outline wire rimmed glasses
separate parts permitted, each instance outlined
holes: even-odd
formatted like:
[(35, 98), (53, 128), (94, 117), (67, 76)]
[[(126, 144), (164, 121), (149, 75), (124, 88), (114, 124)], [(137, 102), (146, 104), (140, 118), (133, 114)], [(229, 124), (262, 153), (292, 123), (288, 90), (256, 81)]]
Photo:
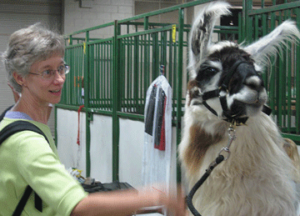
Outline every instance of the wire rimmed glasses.
[(29, 72), (29, 74), (38, 75), (42, 77), (43, 79), (48, 80), (53, 80), (55, 78), (56, 72), (57, 71), (59, 75), (63, 78), (65, 78), (65, 75), (69, 73), (70, 69), (70, 67), (66, 64), (60, 66), (55, 70), (45, 70), (41, 72), (43, 73), (37, 73)]

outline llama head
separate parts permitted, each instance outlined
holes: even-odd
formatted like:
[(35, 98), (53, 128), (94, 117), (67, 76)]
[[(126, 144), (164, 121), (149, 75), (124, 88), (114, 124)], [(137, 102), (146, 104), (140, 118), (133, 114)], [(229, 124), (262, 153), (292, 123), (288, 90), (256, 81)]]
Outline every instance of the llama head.
[(262, 109), (267, 100), (267, 95), (261, 75), (262, 71), (269, 57), (277, 53), (288, 39), (290, 41), (300, 37), (300, 33), (295, 25), (292, 21), (285, 21), (268, 35), (248, 46), (244, 47), (233, 42), (223, 41), (216, 43), (211, 43), (211, 37), (216, 20), (222, 15), (226, 15), (230, 14), (229, 7), (231, 6), (225, 2), (213, 2), (205, 6), (194, 22), (190, 33), (189, 64), (190, 79), (188, 89), (187, 106), (196, 109), (208, 109), (217, 116), (224, 116), (228, 119), (233, 119), (257, 115)]

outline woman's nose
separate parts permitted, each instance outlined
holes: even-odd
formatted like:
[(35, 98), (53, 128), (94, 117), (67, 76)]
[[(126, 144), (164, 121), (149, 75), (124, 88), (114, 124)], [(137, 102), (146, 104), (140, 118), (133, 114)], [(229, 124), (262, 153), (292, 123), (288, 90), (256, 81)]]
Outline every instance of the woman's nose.
[(65, 75), (60, 75), (60, 74), (56, 69), (55, 77), (54, 78), (54, 82), (57, 83), (64, 83), (65, 81)]

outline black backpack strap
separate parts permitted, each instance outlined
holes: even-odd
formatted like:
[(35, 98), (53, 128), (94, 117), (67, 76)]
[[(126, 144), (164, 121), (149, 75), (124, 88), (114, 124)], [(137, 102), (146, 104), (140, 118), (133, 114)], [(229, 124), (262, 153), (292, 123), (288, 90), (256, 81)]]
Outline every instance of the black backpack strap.
[(5, 111), (2, 112), (4, 113), (1, 113), (0, 118), (0, 123), (2, 121), (7, 111), (8, 111), (15, 105), (13, 105), (9, 106)]
[(44, 136), (48, 143), (50, 143), (45, 135), (38, 127), (31, 123), (27, 121), (16, 121), (8, 125), (0, 131), (0, 145), (10, 136), (18, 132), (20, 132), (26, 130), (35, 132), (40, 134)]
[(32, 191), (32, 188), (28, 185), (26, 188), (24, 193), (15, 210), (12, 216), (20, 216), (27, 202)]
[[(27, 121), (16, 121), (8, 125), (0, 131), (0, 145), (9, 137), (14, 134), (25, 130), (32, 131), (40, 134), (44, 136), (44, 137), (47, 141), (49, 144), (49, 142), (46, 136), (38, 127), (31, 123)], [(23, 210), (32, 191), (32, 188), (29, 186), (27, 186), (24, 193), (15, 210), (13, 214), (13, 216), (20, 216)], [(35, 193), (35, 208), (41, 212), (42, 212), (42, 201), (40, 197), (39, 197), (37, 193)]]

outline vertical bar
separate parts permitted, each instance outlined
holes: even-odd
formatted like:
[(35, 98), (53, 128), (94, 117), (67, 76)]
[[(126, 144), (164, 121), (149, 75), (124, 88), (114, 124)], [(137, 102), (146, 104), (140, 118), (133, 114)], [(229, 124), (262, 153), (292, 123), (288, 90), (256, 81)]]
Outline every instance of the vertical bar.
[[(280, 128), (283, 129), (284, 125), (284, 119), (285, 112), (284, 112), (286, 108), (284, 101), (284, 98), (286, 91), (285, 77), (284, 74), (285, 70), (283, 67), (283, 63), (281, 59), (279, 57), (278, 59), (278, 86), (277, 84), (278, 90), (278, 95), (277, 99), (278, 101), (277, 106), (278, 112), (278, 119), (277, 123)], [(279, 14), (278, 21), (278, 25), (280, 25), (282, 21), (282, 11), (280, 11)], [(283, 50), (283, 57), (285, 53)]]
[[(69, 96), (69, 102), (72, 104), (74, 104), (74, 98), (73, 100), (74, 94), (73, 94), (75, 82), (76, 81), (75, 78), (76, 80), (76, 75), (75, 70), (76, 72), (75, 67), (73, 71), (73, 76), (71, 80), (70, 78), (70, 91), (68, 93), (70, 94), (66, 94)], [(72, 48), (72, 51), (75, 52), (76, 52), (76, 48)], [(74, 63), (73, 64), (74, 66)]]
[(287, 132), (291, 132), (291, 127), (292, 109), (291, 102), (292, 98), (291, 95), (292, 85), (291, 81), (292, 79), (291, 75), (292, 71), (292, 57), (291, 52), (293, 49), (293, 48), (291, 44), (292, 43), (288, 43), (288, 46), (292, 48), (285, 53), (287, 53), (286, 58), (286, 62), (287, 80), (287, 93), (286, 97), (287, 101), (287, 123), (286, 128), (287, 126)]
[[(178, 45), (179, 41), (177, 42), (175, 42), (174, 47), (174, 71), (173, 88), (173, 104), (174, 108), (173, 106), (173, 111), (175, 111), (175, 107), (177, 107), (176, 103), (177, 97), (177, 93), (176, 89), (178, 88), (177, 85), (177, 78), (178, 80), (177, 73), (176, 74), (177, 70), (175, 72), (175, 68), (178, 68), (177, 54), (178, 52)], [(178, 38), (179, 36), (179, 26), (178, 28)], [(178, 114), (176, 113), (175, 113), (176, 115)]]
[(69, 40), (69, 45), (73, 45), (73, 39), (72, 35), (70, 35)]
[[(125, 42), (129, 39), (125, 38), (124, 39), (120, 39), (119, 46), (120, 44), (119, 48), (120, 52), (119, 53), (119, 61), (118, 59), (119, 65), (119, 72), (120, 80), (122, 80), (122, 82), (120, 82), (120, 87), (121, 91), (120, 93), (121, 101), (121, 105), (124, 109), (125, 103), (124, 105), (125, 97), (125, 90), (126, 86), (125, 79), (125, 73), (126, 69), (125, 67), (126, 57), (125, 59), (126, 47), (128, 50), (128, 46), (126, 46), (127, 43)], [(115, 58), (114, 56), (113, 60)]]
[(166, 58), (167, 60), (166, 52), (167, 54), (167, 41), (166, 36), (167, 38), (166, 31), (164, 31), (160, 34), (162, 34), (162, 40), (161, 38), (162, 44), (162, 57), (161, 61), (162, 63), (165, 67), (165, 71), (167, 70), (166, 63), (167, 63)]
[(107, 78), (108, 69), (107, 65), (109, 60), (108, 55), (108, 42), (105, 42), (104, 45), (104, 55), (103, 57), (105, 61), (104, 64), (103, 71), (105, 83), (103, 91), (104, 91), (104, 106), (103, 106), (106, 111), (108, 107), (106, 106), (108, 105), (107, 102), (107, 86), (109, 82), (109, 80)]
[(172, 60), (173, 52), (173, 45), (172, 34), (172, 30), (170, 30), (169, 33), (169, 71), (168, 69), (169, 73), (169, 82), (172, 83), (173, 76), (172, 76), (174, 72), (173, 71), (173, 58)]
[(94, 61), (97, 63), (95, 69), (94, 74), (98, 74), (97, 75), (99, 79), (96, 83), (97, 87), (98, 85), (99, 94), (99, 98), (97, 98), (97, 101), (95, 105), (97, 107), (104, 109), (105, 105), (105, 86), (106, 82), (105, 77), (105, 62), (106, 60), (104, 55), (105, 51), (105, 42), (101, 42), (96, 44), (95, 45), (97, 49), (97, 55)]
[[(89, 92), (90, 94), (90, 100), (89, 107), (93, 107), (95, 99), (98, 99), (97, 95), (99, 95), (99, 92), (97, 92), (98, 86), (95, 79), (96, 73), (100, 73), (97, 71), (95, 71), (95, 44), (90, 44), (88, 45), (87, 45), (89, 53), (89, 57), (88, 61), (89, 65), (89, 77), (91, 81), (90, 84)], [(97, 52), (97, 47), (96, 50)]]
[(140, 79), (139, 80), (139, 112), (137, 113), (142, 114), (143, 114), (143, 110), (144, 104), (142, 98), (143, 100), (143, 81), (145, 78), (144, 76), (143, 65), (145, 62), (144, 51), (145, 45), (144, 36), (140, 36), (140, 59), (142, 59), (142, 60), (139, 66)]
[[(149, 85), (149, 71), (148, 73), (149, 67), (148, 60), (150, 52), (149, 45), (149, 40), (146, 39), (149, 38), (149, 34), (143, 36), (144, 38), (144, 93), (143, 91), (144, 99), (144, 103), (145, 105), (146, 96), (146, 92)], [(148, 30), (149, 26), (148, 19), (148, 17), (145, 17), (144, 20), (144, 30)]]
[(243, 17), (244, 37), (247, 43), (251, 42), (252, 40), (252, 24), (251, 20), (252, 18), (248, 15), (249, 11), (250, 10), (251, 10), (253, 5), (252, 0), (243, 0), (243, 9), (244, 7), (243, 13)]
[(159, 46), (158, 33), (154, 33), (152, 34), (153, 42), (153, 67), (152, 67), (153, 81), (157, 76), (158, 78), (159, 73), (158, 68), (159, 70)]
[[(179, 12), (179, 22), (178, 43), (178, 57), (177, 78), (177, 99), (176, 126), (176, 140), (177, 148), (180, 143), (181, 139), (181, 132), (182, 104), (182, 79), (183, 59), (183, 40), (184, 20), (184, 9), (180, 7)], [(179, 163), (177, 166), (177, 182), (181, 182), (181, 171)]]
[(114, 54), (115, 52), (114, 47), (115, 39), (113, 38), (111, 42), (110, 51), (111, 60), (110, 63), (110, 107), (112, 112), (113, 110), (113, 96), (114, 92), (113, 88), (114, 80), (113, 81), (114, 73), (114, 66), (115, 62), (114, 58), (115, 58)]
[(101, 108), (104, 108), (105, 106), (105, 88), (106, 84), (105, 73), (105, 65), (106, 61), (105, 52), (105, 42), (100, 43), (102, 44), (98, 44), (98, 46), (100, 50), (97, 52), (99, 52), (98, 57), (99, 61), (98, 59), (99, 65), (98, 63), (98, 68), (95, 72), (97, 73), (101, 80), (101, 86), (99, 88), (101, 92)]
[(133, 56), (133, 37), (129, 37), (129, 46), (128, 44), (129, 50), (129, 55), (127, 57), (127, 61), (129, 66), (127, 72), (126, 70), (127, 76), (127, 111), (128, 113), (131, 108), (131, 103), (132, 97), (131, 93), (132, 89), (132, 83), (131, 76), (132, 78), (132, 73), (130, 73), (132, 70), (133, 66), (132, 62)]
[[(90, 85), (89, 78), (90, 80), (89, 73), (89, 46), (87, 46), (85, 47), (84, 58), (84, 91), (85, 92), (84, 99), (84, 104), (86, 112), (86, 174), (88, 178), (90, 175), (90, 115), (92, 115), (93, 114), (88, 111), (89, 105), (90, 96), (89, 87), (89, 83)], [(90, 41), (89, 40), (89, 33), (87, 30), (86, 35), (86, 42)]]
[[(262, 19), (262, 27), (261, 25), (262, 31), (262, 36), (265, 36), (267, 33), (267, 16), (264, 12), (264, 15), (263, 13), (261, 17)], [(269, 90), (268, 83), (268, 78), (267, 80), (268, 75), (267, 77), (268, 73), (266, 69), (265, 74), (264, 72), (262, 76), (265, 84), (265, 87), (267, 91)]]
[[(295, 107), (296, 113), (296, 133), (299, 134), (300, 132), (300, 120), (299, 122), (300, 116), (300, 79), (299, 81), (300, 75), (300, 61), (297, 60), (297, 58), (295, 58), (296, 64), (295, 72), (295, 76), (296, 80), (295, 83), (296, 97)], [(300, 8), (295, 8), (296, 18), (296, 23), (299, 30), (300, 28)], [(296, 45), (296, 55), (294, 56), (298, 57), (300, 54), (300, 47), (299, 45), (300, 44)]]
[(133, 105), (135, 108), (135, 112), (137, 112), (138, 106), (138, 95), (139, 91), (138, 87), (139, 79), (139, 69), (138, 71), (139, 65), (139, 36), (135, 36), (134, 39), (134, 67), (133, 80), (134, 78), (133, 85), (133, 101), (134, 101)]
[(255, 38), (253, 39), (257, 40), (259, 37), (259, 16), (255, 15), (257, 16), (254, 17), (255, 21), (254, 36)]
[(112, 111), (113, 119), (113, 131), (112, 135), (113, 145), (113, 162), (112, 160), (113, 166), (113, 181), (119, 180), (119, 120), (116, 112), (120, 110), (120, 105), (119, 107), (120, 102), (119, 85), (120, 83), (118, 78), (119, 70), (119, 53), (118, 55), (119, 43), (118, 37), (120, 30), (120, 28), (117, 20), (115, 20), (114, 27), (114, 55), (113, 62), (114, 60), (113, 67), (114, 67), (112, 81), (113, 79), (113, 113)]
[(103, 97), (102, 100), (102, 109), (105, 110), (106, 108), (106, 87), (107, 83), (106, 76), (106, 65), (107, 61), (106, 50), (106, 42), (103, 42), (102, 45), (102, 54), (101, 59), (102, 59), (101, 63), (102, 61), (102, 65), (101, 69), (102, 67), (101, 75), (103, 80), (103, 84), (102, 88), (101, 88)]
[[(269, 90), (270, 106), (272, 108), (273, 112), (274, 115), (278, 115), (277, 112), (278, 106), (276, 110), (275, 105), (275, 99), (276, 101), (275, 94), (275, 79), (276, 81), (275, 67), (276, 66), (272, 65), (270, 67), (271, 72), (270, 70), (269, 86)], [(274, 15), (272, 12), (271, 17), (271, 21), (270, 30), (273, 30), (275, 27), (275, 22)], [(273, 57), (269, 58), (271, 59), (270, 62), (274, 62), (275, 58)]]

